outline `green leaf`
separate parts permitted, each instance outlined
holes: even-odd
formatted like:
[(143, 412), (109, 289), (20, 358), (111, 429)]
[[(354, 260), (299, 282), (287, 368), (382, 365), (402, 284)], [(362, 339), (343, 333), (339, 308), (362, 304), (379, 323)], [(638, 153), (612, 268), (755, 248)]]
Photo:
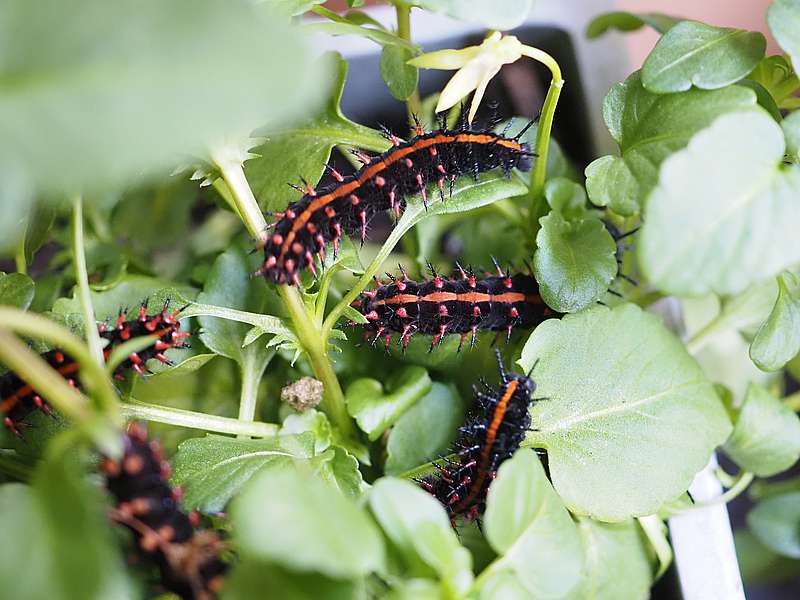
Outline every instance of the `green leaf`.
[(380, 73), (390, 92), (397, 99), (403, 101), (410, 97), (416, 90), (418, 78), (418, 69), (405, 63), (415, 55), (412, 51), (398, 46), (388, 45), (383, 48), (380, 61)]
[(646, 25), (651, 27), (659, 33), (664, 34), (682, 19), (659, 13), (633, 13), (625, 11), (616, 11), (602, 14), (594, 18), (589, 24), (586, 31), (587, 38), (592, 39), (597, 38), (613, 28), (623, 32), (635, 31)]
[(568, 597), (572, 600), (583, 600), (589, 598), (595, 600), (644, 599), (650, 597), (650, 588), (653, 582), (653, 566), (649, 556), (650, 550), (639, 526), (635, 520), (618, 523), (606, 523), (582, 517), (578, 519), (578, 529), (586, 558), (581, 580), (581, 585)]
[(226, 579), (221, 598), (225, 600), (252, 600), (256, 598), (279, 598), (283, 600), (352, 600), (359, 597), (356, 583), (332, 579), (316, 573), (299, 573), (265, 562), (246, 558), (237, 564), (230, 575)]
[(787, 154), (796, 162), (800, 162), (800, 111), (795, 111), (786, 116), (781, 122), (781, 127), (785, 137)]
[(361, 495), (364, 484), (362, 475), (359, 470), (358, 459), (343, 448), (336, 446), (327, 450), (322, 454), (312, 460), (312, 464), (316, 467), (316, 474), (322, 479), (340, 491), (343, 495), (352, 499), (358, 499)]
[(322, 74), (310, 64), (301, 34), (284, 19), (275, 18), (264, 4), (210, 0), (152, 0), (113, 2), (82, 0), (76, 2), (11, 0), (0, 7), (0, 39), (15, 52), (4, 52), (0, 67), (4, 90), (0, 111), (0, 163), (7, 162), (43, 192), (55, 194), (122, 185), (140, 176), (167, 172), (186, 155), (206, 153), (207, 145), (232, 132), (249, 131), (268, 120), (285, 120), (312, 105)]
[(396, 551), (410, 576), (421, 577), (438, 576), (442, 581), (446, 597), (463, 597), (472, 582), (472, 559), (468, 551), (460, 545), (443, 508), (431, 495), (409, 482), (390, 478), (381, 478), (375, 484), (369, 493), (369, 507)]
[(766, 371), (774, 371), (780, 369), (800, 352), (800, 277), (790, 271), (786, 271), (777, 277), (779, 290), (777, 299), (773, 308), (767, 319), (758, 330), (750, 346), (750, 357), (759, 368)]
[(586, 212), (587, 197), (584, 188), (579, 184), (569, 179), (560, 176), (551, 179), (546, 182), (544, 192), (546, 198), (551, 208), (559, 213), (568, 221), (578, 220), (584, 216)]
[(398, 3), (419, 7), (432, 12), (444, 14), (457, 19), (479, 23), (491, 29), (506, 30), (514, 29), (523, 23), (532, 10), (533, 0), (506, 0), (499, 2), (492, 0), (398, 0)]
[(56, 211), (49, 204), (41, 203), (36, 205), (29, 217), (27, 227), (25, 232), (24, 245), (25, 259), (27, 264), (31, 264), (36, 252), (43, 244), (47, 239), (56, 215)]
[(426, 369), (416, 366), (408, 366), (394, 373), (387, 382), (385, 391), (382, 383), (374, 379), (364, 378), (356, 380), (347, 389), (345, 396), (348, 412), (355, 418), (358, 425), (368, 436), (371, 442), (375, 440), (401, 416), (411, 406), (430, 391), (432, 383)]
[(347, 63), (337, 54), (327, 54), (322, 60), (324, 70), (335, 74), (336, 78), (330, 96), (322, 110), (315, 116), (291, 128), (270, 132), (265, 143), (251, 150), (259, 156), (246, 162), (244, 166), (247, 178), (262, 209), (268, 211), (282, 210), (291, 202), (299, 199), (297, 192), (293, 192), (286, 184), (303, 178), (313, 183), (320, 180), (334, 144), (343, 144), (380, 152), (388, 149), (390, 143), (378, 132), (348, 120), (341, 112), (340, 104), (348, 69)]
[(382, 25), (369, 18), (364, 18), (363, 13), (356, 12), (340, 15), (330, 10), (321, 7), (315, 10), (319, 14), (325, 16), (328, 20), (323, 22), (315, 21), (303, 26), (303, 30), (310, 32), (326, 33), (333, 36), (342, 35), (353, 35), (368, 39), (384, 47), (388, 45), (396, 45), (416, 52), (416, 47), (396, 34), (389, 31)]
[(795, 72), (800, 71), (800, 0), (774, 0), (767, 11), (767, 22), (776, 40), (785, 51), (790, 55)]
[(725, 451), (742, 469), (749, 471), (760, 477), (768, 477), (787, 470), (800, 458), (800, 418), (788, 407), (762, 387), (752, 383), (748, 388), (743, 404), (737, 417), (732, 435), (725, 444)]
[(308, 432), (295, 435), (285, 435), (261, 439), (244, 439), (210, 435), (203, 438), (191, 438), (181, 443), (173, 460), (172, 482), (184, 488), (182, 505), (190, 510), (197, 509), (205, 513), (215, 513), (223, 511), (229, 500), (263, 468), (290, 465), (295, 458), (310, 459), (314, 454), (314, 436)]
[(719, 115), (727, 112), (746, 109), (756, 105), (756, 97), (752, 91), (739, 86), (709, 91), (694, 89), (675, 94), (658, 95), (647, 91), (641, 86), (640, 73), (636, 72), (610, 90), (603, 103), (603, 116), (608, 129), (621, 148), (621, 157), (603, 157), (590, 164), (586, 171), (587, 178), (586, 187), (591, 201), (600, 206), (609, 206), (615, 213), (625, 216), (633, 215), (658, 181), (659, 167), (663, 160), (686, 145), (695, 133), (711, 124)]
[(489, 491), (484, 522), (485, 535), (491, 546), (500, 556), (488, 569), (492, 572), (511, 571), (532, 599), (563, 598), (578, 584), (584, 561), (584, 555), (577, 527), (551, 485), (534, 451), (523, 449), (516, 452), (513, 458), (501, 465)]
[(27, 310), (33, 299), (35, 290), (34, 289), (35, 285), (32, 279), (26, 275), (21, 273), (14, 273), (8, 274), (0, 273), (0, 305), (14, 306), (23, 310)]
[(687, 489), (695, 474), (705, 466), (714, 448), (727, 440), (732, 428), (723, 406), (697, 363), (658, 318), (629, 303), (612, 308), (598, 307), (539, 325), (525, 345), (519, 365), (524, 373), (530, 370), (536, 360), (540, 360), (533, 375), (537, 384), (536, 396), (548, 398), (531, 408), (532, 427), (538, 430), (529, 434), (528, 445), (546, 448), (553, 485), (571, 511), (607, 521), (621, 521), (631, 517), (655, 513), (662, 504), (677, 497)]
[(385, 559), (383, 541), (379, 531), (371, 520), (355, 503), (341, 495), (336, 489), (316, 479), (291, 469), (268, 469), (257, 475), (232, 503), (231, 514), (238, 550), (244, 557), (273, 562), (294, 570), (315, 571), (334, 578), (350, 578), (363, 576), (383, 568)]
[(671, 93), (688, 90), (692, 86), (707, 90), (722, 88), (744, 78), (756, 67), (763, 56), (766, 48), (766, 40), (763, 34), (737, 29), (715, 27), (695, 21), (683, 21), (674, 26), (661, 37), (643, 64), (642, 73), (642, 83), (647, 90), (656, 93)]
[(765, 109), (776, 122), (780, 123), (782, 119), (780, 110), (775, 100), (768, 90), (759, 83), (750, 79), (742, 79), (735, 84), (752, 90), (756, 95), (758, 105)]
[(130, 599), (137, 597), (126, 578), (121, 557), (111, 533), (111, 526), (104, 514), (102, 498), (95, 486), (91, 486), (77, 467), (74, 452), (54, 459), (49, 459), (41, 464), (36, 471), (32, 487), (16, 484), (7, 484), (0, 487), (0, 525), (5, 543), (0, 544), (0, 578), (14, 588), (6, 593), (17, 600), (71, 600), (77, 598), (89, 600), (104, 600), (108, 598)]
[(457, 390), (451, 385), (434, 382), (429, 392), (403, 413), (390, 431), (387, 443), (387, 457), (384, 471), (388, 475), (397, 475), (429, 461), (444, 453), (455, 437), (457, 429), (464, 420), (464, 407)]
[(267, 3), (275, 7), (276, 11), (292, 16), (302, 15), (310, 10), (315, 5), (323, 4), (326, 0), (271, 0)]
[(659, 184), (650, 196), (640, 238), (640, 264), (651, 283), (663, 291), (678, 295), (699, 295), (712, 291), (722, 294), (738, 293), (754, 281), (772, 276), (800, 260), (800, 238), (796, 234), (796, 223), (800, 222), (800, 205), (796, 201), (800, 183), (800, 167), (783, 165), (784, 143), (780, 127), (762, 110), (723, 115), (708, 128), (695, 136), (687, 148), (670, 157), (662, 166)]
[(741, 528), (734, 531), (734, 542), (741, 573), (745, 585), (781, 583), (795, 579), (800, 566), (800, 562), (777, 554), (766, 547), (746, 528)]
[(546, 216), (540, 219), (541, 228), (536, 236), (537, 249), (534, 255), (534, 268), (542, 297), (549, 306), (560, 312), (575, 312), (590, 306), (606, 292), (617, 273), (618, 267), (615, 256), (616, 243), (600, 219), (592, 216), (573, 222), (567, 221), (554, 209)]
[(800, 558), (800, 492), (791, 492), (784, 494), (770, 496), (758, 503), (747, 515), (747, 522), (748, 526), (758, 539), (762, 543), (768, 548), (781, 555), (796, 559)]

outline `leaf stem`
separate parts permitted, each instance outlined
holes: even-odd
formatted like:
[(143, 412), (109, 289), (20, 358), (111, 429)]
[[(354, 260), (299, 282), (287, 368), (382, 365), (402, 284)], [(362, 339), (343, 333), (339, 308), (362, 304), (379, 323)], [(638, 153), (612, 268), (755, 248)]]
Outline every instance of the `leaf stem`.
[(666, 528), (662, 520), (656, 515), (649, 515), (636, 518), (656, 555), (658, 562), (658, 566), (654, 578), (657, 580), (664, 574), (670, 565), (673, 559), (673, 553), (672, 548), (666, 536)]
[(552, 75), (551, 82), (545, 99), (536, 133), (535, 146), (534, 151), (537, 156), (530, 182), (529, 195), (531, 209), (529, 218), (531, 225), (534, 230), (538, 229), (538, 220), (542, 215), (544, 204), (544, 198), (543, 193), (548, 160), (549, 144), (554, 116), (559, 97), (564, 84), (560, 68), (556, 60), (547, 53), (539, 49), (527, 46), (523, 46), (522, 54), (547, 66)]
[(279, 428), (276, 424), (251, 421), (245, 421), (175, 408), (149, 404), (132, 399), (121, 405), (122, 414), (127, 418), (140, 419), (188, 428), (209, 431), (226, 434), (254, 437), (270, 437), (278, 434)]
[[(395, 6), (398, 28), (397, 33), (400, 38), (411, 44), (410, 18), (411, 6), (404, 4), (396, 4)], [(406, 101), (407, 111), (410, 118), (414, 115), (420, 116), (422, 111), (422, 105), (418, 88), (415, 86), (414, 90)]]
[(231, 203), (251, 236), (258, 241), (266, 239), (267, 224), (246, 178), (241, 162), (237, 159), (227, 159), (219, 154), (212, 153), (213, 160), (230, 192), (230, 197), (220, 194)]
[(704, 502), (698, 503), (684, 509), (679, 512), (689, 511), (719, 504), (725, 504), (733, 500), (746, 490), (755, 477), (752, 472), (742, 471), (738, 476), (732, 486), (724, 493), (718, 496)]
[(246, 421), (250, 422), (254, 421), (257, 403), (259, 386), (264, 364), (254, 352), (245, 352), (241, 367), (241, 387), (238, 417), (239, 421)]
[(87, 267), (86, 266), (83, 215), (83, 205), (81, 196), (77, 195), (73, 200), (73, 239), (73, 261), (76, 277), (76, 285), (84, 322), (84, 332), (90, 355), (98, 365), (104, 365), (104, 359), (89, 288)]
[(21, 240), (20, 240), (16, 249), (15, 256), (15, 267), (17, 272), (23, 274), (27, 274), (27, 263), (25, 255), (25, 238), (24, 234)]

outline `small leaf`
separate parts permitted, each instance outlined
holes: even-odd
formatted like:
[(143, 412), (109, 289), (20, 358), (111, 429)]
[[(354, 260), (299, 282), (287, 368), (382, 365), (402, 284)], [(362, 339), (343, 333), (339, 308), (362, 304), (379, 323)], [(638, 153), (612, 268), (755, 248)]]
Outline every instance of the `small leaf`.
[(642, 86), (640, 72), (634, 72), (625, 82), (615, 85), (606, 96), (603, 103), (603, 116), (610, 133), (620, 146), (621, 157), (613, 159), (625, 164), (613, 163), (603, 156), (586, 170), (587, 180), (586, 187), (591, 201), (600, 206), (608, 206), (619, 215), (628, 216), (636, 212), (636, 205), (641, 206), (649, 193), (658, 181), (659, 167), (664, 159), (685, 146), (695, 133), (711, 124), (719, 115), (727, 112), (747, 109), (756, 105), (756, 96), (751, 90), (738, 86), (708, 91), (693, 88), (682, 93), (659, 95), (649, 92)]
[(750, 357), (759, 368), (766, 371), (774, 371), (780, 369), (800, 352), (800, 277), (790, 271), (786, 271), (777, 278), (779, 290), (777, 299), (773, 308), (767, 319), (758, 330), (750, 346)]
[(182, 503), (189, 510), (198, 509), (205, 513), (215, 513), (223, 511), (229, 500), (260, 471), (267, 467), (285, 466), (297, 458), (310, 459), (314, 453), (314, 436), (309, 433), (294, 435), (285, 435), (261, 439), (242, 439), (211, 435), (201, 438), (191, 438), (181, 443), (173, 460), (173, 482), (185, 488)]
[(56, 214), (56, 210), (47, 204), (43, 203), (37, 204), (29, 217), (28, 224), (25, 232), (24, 245), (25, 259), (27, 264), (31, 264), (35, 254), (46, 240), (54, 222)]
[(446, 597), (463, 597), (472, 582), (472, 561), (469, 552), (460, 545), (443, 508), (431, 495), (408, 482), (390, 478), (381, 478), (375, 484), (369, 493), (369, 507), (411, 576), (420, 577), (438, 576), (447, 590)]
[(506, 0), (499, 2), (492, 0), (398, 0), (403, 4), (414, 6), (437, 13), (441, 13), (457, 19), (479, 23), (491, 29), (504, 30), (514, 29), (523, 23), (530, 13), (533, 5), (533, 0)]
[(546, 198), (551, 208), (561, 214), (568, 221), (578, 220), (586, 214), (586, 203), (587, 199), (586, 192), (581, 185), (571, 180), (564, 177), (556, 177), (546, 181), (544, 192)]
[(616, 246), (614, 240), (600, 219), (593, 216), (573, 222), (568, 222), (554, 209), (550, 214), (540, 219), (541, 228), (537, 235), (537, 249), (534, 255), (534, 266), (536, 278), (540, 285), (540, 292), (547, 305), (560, 312), (576, 312), (591, 305), (605, 293), (616, 275), (618, 268), (615, 256)]
[(623, 32), (635, 31), (646, 25), (651, 27), (659, 33), (664, 34), (682, 19), (658, 13), (634, 13), (623, 11), (615, 11), (602, 14), (594, 18), (589, 24), (586, 31), (587, 38), (592, 39), (597, 38), (613, 28)]
[(744, 78), (756, 67), (763, 56), (766, 48), (766, 38), (759, 32), (749, 32), (745, 30), (715, 27), (695, 21), (683, 21), (673, 27), (663, 35), (645, 61), (642, 70), (642, 82), (645, 88), (654, 93), (671, 93), (688, 90), (692, 86), (707, 90), (722, 88)]
[(464, 420), (464, 407), (457, 391), (453, 386), (434, 382), (429, 392), (403, 413), (389, 433), (385, 469), (386, 475), (397, 475), (429, 461), (444, 453), (455, 437), (457, 429)]
[(795, 72), (800, 72), (800, 36), (798, 24), (800, 20), (800, 2), (796, 0), (774, 0), (767, 11), (767, 21), (777, 43), (790, 55)]
[(695, 474), (705, 466), (714, 448), (726, 440), (732, 428), (723, 406), (697, 363), (658, 318), (629, 303), (612, 308), (597, 307), (556, 320), (549, 320), (536, 328), (526, 344), (519, 363), (524, 373), (539, 359), (534, 375), (537, 385), (536, 396), (548, 398), (531, 408), (532, 426), (538, 430), (529, 434), (527, 444), (547, 449), (552, 484), (571, 511), (611, 522), (656, 512), (663, 503), (676, 498), (687, 489)]
[(410, 50), (397, 46), (388, 45), (383, 48), (380, 61), (380, 73), (390, 92), (397, 99), (403, 101), (410, 97), (416, 90), (418, 78), (418, 68), (407, 64), (408, 60), (412, 58), (414, 54)]
[(781, 555), (796, 559), (800, 558), (800, 491), (770, 496), (760, 502), (747, 514), (747, 523), (749, 528), (766, 547)]
[(749, 471), (760, 477), (768, 477), (789, 469), (800, 457), (800, 419), (796, 413), (760, 386), (752, 383), (748, 388), (743, 404), (737, 417), (732, 435), (725, 444), (725, 451), (742, 469)]
[(363, 478), (359, 470), (358, 459), (341, 447), (336, 446), (327, 450), (322, 454), (312, 459), (311, 463), (316, 469), (316, 473), (320, 478), (339, 490), (343, 495), (352, 499), (357, 499), (361, 496), (364, 483)]
[(640, 264), (651, 283), (661, 290), (676, 295), (701, 295), (711, 291), (721, 294), (735, 294), (757, 280), (773, 276), (800, 260), (800, 238), (796, 234), (795, 224), (800, 222), (800, 205), (795, 201), (800, 187), (800, 166), (783, 166), (784, 142), (780, 127), (763, 110), (724, 114), (708, 128), (695, 136), (687, 148), (674, 154), (662, 166), (659, 184), (650, 196), (640, 238)]
[(273, 562), (294, 570), (318, 572), (330, 577), (344, 579), (364, 576), (371, 572), (382, 570), (385, 560), (384, 545), (379, 531), (364, 511), (328, 484), (292, 469), (288, 468), (263, 470), (232, 502), (231, 515), (238, 550), (245, 558)]
[(340, 104), (348, 69), (347, 63), (339, 54), (327, 54), (321, 60), (324, 70), (335, 74), (336, 78), (325, 106), (317, 115), (290, 128), (267, 132), (267, 141), (251, 151), (259, 156), (246, 162), (244, 167), (247, 178), (262, 209), (266, 211), (281, 211), (290, 203), (299, 199), (299, 194), (288, 187), (287, 182), (297, 182), (301, 177), (313, 183), (319, 182), (334, 145), (341, 144), (355, 146), (366, 150), (385, 151), (391, 144), (378, 132), (348, 120), (341, 112)]
[(25, 310), (29, 307), (33, 299), (35, 291), (35, 286), (33, 280), (25, 274), (19, 273), (14, 273), (8, 274), (0, 273), (0, 305), (12, 306)]
[(389, 427), (411, 406), (430, 391), (432, 383), (425, 368), (410, 365), (393, 374), (387, 383), (385, 393), (381, 382), (369, 378), (358, 379), (349, 386), (345, 395), (348, 411), (355, 419), (361, 429), (368, 434), (370, 440), (374, 441)]
[(500, 556), (494, 569), (510, 570), (532, 598), (562, 598), (578, 584), (584, 561), (584, 555), (577, 527), (548, 480), (544, 470), (534, 452), (528, 449), (518, 450), (512, 459), (502, 464), (488, 494), (484, 525), (486, 537), (492, 547)]
[(333, 579), (317, 573), (299, 573), (268, 562), (246, 558), (237, 562), (231, 574), (227, 576), (221, 597), (224, 600), (252, 600), (256, 598), (280, 598), (280, 600), (313, 600), (317, 599), (334, 600), (351, 600), (359, 597), (358, 591), (359, 587), (357, 582)]

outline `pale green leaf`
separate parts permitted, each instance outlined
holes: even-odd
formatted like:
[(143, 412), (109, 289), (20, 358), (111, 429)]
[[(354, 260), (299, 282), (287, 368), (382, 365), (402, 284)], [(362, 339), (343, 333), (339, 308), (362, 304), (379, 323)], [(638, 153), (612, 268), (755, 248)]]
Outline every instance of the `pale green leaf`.
[(800, 558), (800, 492), (791, 492), (769, 496), (759, 503), (747, 514), (747, 522), (748, 526), (758, 539), (762, 543), (768, 548), (781, 555), (796, 559)]

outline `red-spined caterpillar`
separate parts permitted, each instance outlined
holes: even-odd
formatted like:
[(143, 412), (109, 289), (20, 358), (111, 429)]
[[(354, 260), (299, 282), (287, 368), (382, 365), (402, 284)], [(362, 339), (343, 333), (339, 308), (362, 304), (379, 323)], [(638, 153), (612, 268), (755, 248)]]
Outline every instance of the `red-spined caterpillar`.
[(171, 488), (167, 482), (170, 475), (170, 464), (163, 460), (158, 443), (147, 439), (146, 430), (133, 422), (123, 436), (123, 456), (118, 460), (106, 457), (100, 466), (106, 480), (106, 487), (114, 498), (114, 506), (111, 510), (111, 518), (131, 530), (136, 540), (137, 553), (144, 559), (158, 567), (162, 586), (185, 600), (211, 600), (220, 591), (227, 566), (219, 557), (223, 545), (214, 532), (196, 529), (199, 522), (199, 514), (182, 512), (178, 504), (181, 495), (180, 488)]
[[(147, 348), (132, 353), (118, 365), (114, 372), (115, 379), (124, 379), (125, 373), (131, 370), (143, 375), (148, 372), (146, 362), (152, 358), (166, 364), (172, 364), (163, 352), (171, 348), (181, 348), (186, 346), (182, 340), (191, 334), (180, 330), (178, 318), (180, 311), (169, 312), (167, 301), (159, 314), (147, 316), (147, 301), (140, 306), (137, 318), (129, 321), (125, 313), (121, 311), (113, 327), (106, 323), (101, 323), (98, 328), (101, 337), (109, 341), (103, 350), (104, 359), (108, 359), (115, 347), (124, 342), (136, 337), (154, 335), (158, 338)], [(0, 377), (0, 412), (3, 416), (3, 424), (13, 433), (18, 436), (27, 416), (38, 409), (52, 415), (50, 407), (33, 388), (12, 371)], [(68, 381), (72, 386), (80, 387), (78, 375), (81, 366), (66, 353), (57, 348), (43, 354), (42, 358)]]
[(443, 504), (454, 523), (457, 517), (473, 519), (483, 512), (487, 492), (501, 463), (510, 458), (519, 447), (531, 425), (529, 409), (533, 401), (532, 394), (537, 387), (531, 377), (505, 371), (499, 349), (496, 353), (500, 372), (500, 386), (497, 390), (481, 380), (484, 389), (474, 386), (475, 399), (465, 423), (459, 430), (459, 434), (451, 449), (456, 459), (443, 458), (444, 464), (433, 463), (439, 472), (416, 481)]
[(561, 316), (546, 305), (540, 296), (538, 284), (532, 275), (520, 274), (505, 274), (495, 261), (498, 276), (475, 277), (473, 273), (458, 266), (459, 276), (451, 279), (442, 277), (432, 269), (432, 278), (420, 283), (410, 280), (401, 267), (401, 277), (386, 285), (378, 285), (377, 289), (363, 292), (362, 299), (354, 303), (369, 322), (363, 326), (368, 331), (374, 333), (376, 342), (382, 335), (388, 348), (393, 333), (399, 334), (399, 342), (405, 349), (413, 333), (432, 335), (431, 350), (449, 334), (461, 334), (460, 350), (467, 335), (471, 333), (471, 347), (475, 344), (478, 330), (505, 332), (510, 337), (513, 327), (532, 328), (548, 318)]
[(355, 153), (364, 166), (354, 175), (346, 176), (329, 167), (329, 171), (336, 181), (333, 185), (317, 190), (307, 185), (303, 197), (289, 206), (274, 225), (274, 231), (264, 243), (265, 261), (257, 273), (276, 283), (299, 284), (299, 273), (306, 268), (314, 269), (314, 254), (323, 259), (326, 243), (332, 242), (335, 252), (342, 235), (360, 235), (363, 243), (368, 225), (377, 213), (391, 209), (398, 218), (406, 206), (406, 196), (421, 194), (423, 203), (427, 202), (426, 185), (437, 182), (442, 202), (446, 181), (451, 187), (457, 176), (470, 173), (477, 179), (480, 173), (501, 167), (507, 176), (513, 168), (530, 170), (533, 155), (528, 145), (519, 141), (532, 122), (512, 138), (487, 130), (472, 130), (463, 117), (459, 128), (448, 131), (442, 121), (441, 129), (426, 133), (418, 123), (415, 137), (405, 143), (389, 133), (393, 148), (379, 156), (369, 156), (362, 152)]

